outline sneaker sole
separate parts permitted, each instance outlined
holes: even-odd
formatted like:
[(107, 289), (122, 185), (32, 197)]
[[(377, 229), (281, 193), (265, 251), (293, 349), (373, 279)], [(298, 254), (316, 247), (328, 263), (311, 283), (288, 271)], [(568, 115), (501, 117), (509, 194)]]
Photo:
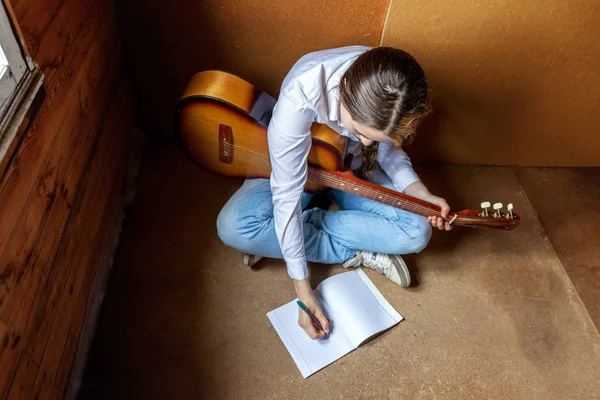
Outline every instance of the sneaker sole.
[(398, 256), (391, 255), (392, 261), (400, 278), (400, 282), (399, 286), (404, 287), (409, 287), (411, 283), (410, 273), (406, 264), (402, 258)]

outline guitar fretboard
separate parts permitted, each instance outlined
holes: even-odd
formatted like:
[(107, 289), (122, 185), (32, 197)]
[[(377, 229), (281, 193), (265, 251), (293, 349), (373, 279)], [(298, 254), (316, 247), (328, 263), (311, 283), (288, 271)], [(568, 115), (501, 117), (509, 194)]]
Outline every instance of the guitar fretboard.
[(441, 210), (438, 206), (410, 196), (379, 186), (366, 182), (356, 178), (350, 178), (341, 173), (327, 170), (312, 166), (309, 166), (308, 173), (308, 179), (313, 182), (346, 192), (355, 194), (385, 204), (414, 213), (425, 216), (441, 216)]

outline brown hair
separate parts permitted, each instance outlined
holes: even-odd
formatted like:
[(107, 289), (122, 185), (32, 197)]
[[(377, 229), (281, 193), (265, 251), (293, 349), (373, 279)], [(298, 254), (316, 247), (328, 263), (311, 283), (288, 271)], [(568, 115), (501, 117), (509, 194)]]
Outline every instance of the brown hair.
[[(419, 124), (431, 111), (428, 99), (429, 86), (423, 70), (416, 60), (408, 52), (388, 47), (378, 47), (370, 50), (359, 56), (343, 75), (340, 85), (340, 94), (341, 102), (355, 121), (380, 131), (387, 135), (397, 147), (411, 141)], [(378, 142), (374, 143), (363, 150), (363, 163), (358, 175), (364, 179), (368, 178), (372, 170), (377, 167), (377, 156)]]

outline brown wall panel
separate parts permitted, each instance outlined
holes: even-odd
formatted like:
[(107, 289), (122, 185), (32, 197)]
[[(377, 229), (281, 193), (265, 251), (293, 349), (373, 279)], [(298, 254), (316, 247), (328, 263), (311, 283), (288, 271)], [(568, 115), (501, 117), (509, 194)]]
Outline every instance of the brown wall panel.
[(124, 0), (118, 2), (127, 60), (130, 64), (141, 113), (149, 133), (168, 134), (172, 131), (172, 115), (178, 99), (189, 79), (196, 72), (206, 69), (222, 69), (239, 75), (274, 95), (278, 93), (280, 83), (289, 69), (298, 58), (310, 51), (353, 44), (379, 45), (388, 0), (374, 0), (367, 4), (358, 0), (305, 1), (289, 0), (274, 1), (256, 0), (183, 0), (171, 7), (161, 0)]
[(417, 160), (469, 163), (566, 166), (575, 165), (600, 165), (600, 21), (598, 0), (578, 0), (563, 2), (557, 0), (509, 2), (501, 1), (461, 1), (444, 2), (428, 0), (415, 2), (393, 0), (383, 36), (383, 45), (402, 48), (412, 53), (423, 65), (433, 88), (436, 113), (421, 130), (413, 146), (407, 150)]

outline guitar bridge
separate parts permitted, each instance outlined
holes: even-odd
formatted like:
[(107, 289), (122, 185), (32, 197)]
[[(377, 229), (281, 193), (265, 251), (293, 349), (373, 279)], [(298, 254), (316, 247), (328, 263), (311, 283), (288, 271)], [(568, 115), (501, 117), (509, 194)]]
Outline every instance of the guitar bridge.
[(220, 162), (228, 164), (232, 164), (233, 152), (233, 140), (232, 129), (230, 126), (219, 124), (219, 158)]

